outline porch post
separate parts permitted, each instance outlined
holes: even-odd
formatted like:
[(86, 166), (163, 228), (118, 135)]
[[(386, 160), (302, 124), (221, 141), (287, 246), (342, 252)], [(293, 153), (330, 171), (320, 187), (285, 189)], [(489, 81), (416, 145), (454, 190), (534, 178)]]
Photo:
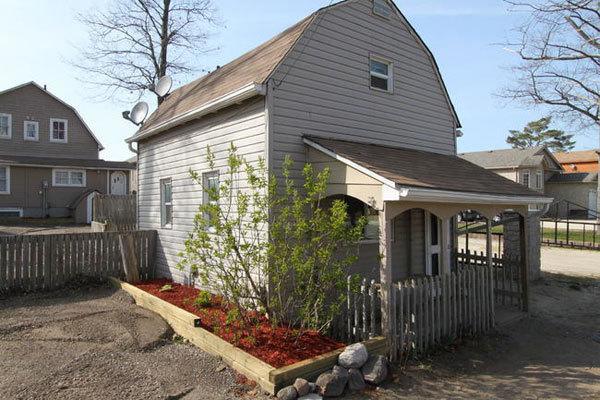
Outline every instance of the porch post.
[(442, 269), (441, 273), (446, 274), (450, 273), (451, 269), (451, 260), (453, 252), (452, 250), (453, 246), (453, 239), (451, 244), (451, 237), (454, 235), (450, 231), (451, 224), (450, 223), (450, 218), (442, 218), (442, 233), (441, 237), (442, 251)]
[(529, 246), (528, 239), (528, 229), (527, 218), (520, 214), (519, 215), (520, 245), (520, 260), (522, 288), (522, 295), (523, 311), (528, 312), (529, 310), (529, 292), (528, 288), (529, 280), (529, 272), (530, 264), (528, 246)]
[(489, 266), (492, 266), (493, 249), (492, 246), (492, 228), (491, 219), (487, 217), (486, 222), (486, 241), (487, 261)]
[(382, 332), (388, 343), (388, 348), (390, 352), (394, 350), (389, 346), (392, 342), (393, 323), (392, 308), (392, 260), (391, 249), (392, 245), (391, 238), (391, 226), (392, 222), (390, 216), (390, 210), (388, 204), (384, 203), (383, 209), (379, 214), (380, 236), (379, 244), (380, 262), (380, 274), (381, 294)]

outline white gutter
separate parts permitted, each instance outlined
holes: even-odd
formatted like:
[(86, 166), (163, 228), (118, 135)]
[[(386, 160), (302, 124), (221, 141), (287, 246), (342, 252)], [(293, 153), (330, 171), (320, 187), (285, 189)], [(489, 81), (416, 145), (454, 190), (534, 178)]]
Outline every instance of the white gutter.
[(135, 135), (125, 140), (128, 144), (142, 139), (150, 137), (160, 132), (200, 117), (207, 114), (217, 111), (228, 106), (236, 104), (242, 101), (257, 95), (266, 95), (266, 87), (262, 84), (251, 83), (235, 91), (229, 93), (189, 111), (168, 120), (150, 129), (138, 131)]
[(6, 165), (12, 167), (21, 167), (38, 168), (61, 169), (69, 169), (92, 170), (104, 170), (113, 171), (134, 170), (137, 168), (131, 167), (116, 167), (118, 166), (110, 167), (98, 167), (92, 166), (70, 165), (59, 165), (37, 164), (23, 164), (11, 162), (0, 161), (0, 165)]

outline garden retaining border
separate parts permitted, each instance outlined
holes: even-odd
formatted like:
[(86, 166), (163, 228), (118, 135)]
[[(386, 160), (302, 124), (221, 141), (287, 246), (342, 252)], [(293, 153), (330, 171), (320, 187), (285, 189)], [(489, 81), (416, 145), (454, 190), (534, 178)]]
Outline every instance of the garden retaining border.
[[(178, 334), (209, 354), (219, 357), (233, 369), (259, 384), (261, 388), (273, 395), (280, 389), (293, 383), (296, 378), (314, 379), (320, 374), (332, 368), (337, 362), (338, 355), (345, 349), (343, 348), (280, 368), (276, 368), (249, 354), (201, 327), (195, 327), (194, 322), (198, 317), (191, 313), (161, 299), (132, 285), (115, 278), (110, 278), (113, 285), (129, 293), (134, 299), (136, 304), (160, 315), (173, 329)], [(363, 342), (370, 354), (377, 354), (386, 355), (387, 347), (385, 338), (377, 337)]]

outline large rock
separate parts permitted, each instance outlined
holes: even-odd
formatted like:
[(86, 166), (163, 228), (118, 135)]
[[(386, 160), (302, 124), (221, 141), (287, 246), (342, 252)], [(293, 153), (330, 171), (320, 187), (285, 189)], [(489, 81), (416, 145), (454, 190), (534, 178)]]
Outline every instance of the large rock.
[(277, 392), (277, 399), (280, 400), (295, 400), (298, 398), (298, 394), (294, 386), (287, 386)]
[(366, 388), (366, 384), (364, 380), (362, 372), (358, 369), (349, 369), (349, 374), (348, 387), (350, 391), (361, 391), (365, 389)]
[(368, 359), (369, 356), (366, 347), (361, 343), (357, 343), (346, 347), (344, 351), (339, 355), (338, 360), (338, 364), (348, 369), (353, 368), (361, 368), (365, 363)]
[(384, 381), (388, 374), (388, 368), (387, 361), (384, 356), (378, 355), (374, 355), (376, 356), (371, 356), (362, 368), (361, 371), (366, 382), (372, 384), (377, 385)]
[(300, 397), (304, 396), (311, 392), (311, 388), (309, 382), (306, 380), (301, 378), (297, 378), (294, 383), (293, 386), (296, 390), (298, 394), (299, 398)]
[(348, 371), (338, 366), (335, 366), (333, 371), (324, 373), (320, 375), (317, 379), (316, 384), (318, 388), (318, 392), (321, 396), (326, 397), (337, 397), (342, 395), (344, 391), (346, 385), (348, 381)]

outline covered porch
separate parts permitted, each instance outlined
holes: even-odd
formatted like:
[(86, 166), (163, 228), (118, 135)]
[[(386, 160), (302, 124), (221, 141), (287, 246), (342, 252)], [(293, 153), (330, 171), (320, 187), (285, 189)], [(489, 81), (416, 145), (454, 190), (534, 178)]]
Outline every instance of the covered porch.
[[(519, 254), (510, 256), (516, 260), (516, 267), (509, 271), (511, 275), (518, 274), (518, 304), (523, 311), (527, 311), (529, 302), (528, 289), (530, 266), (529, 248), (540, 243), (529, 243), (528, 231), (537, 228), (529, 226), (529, 204), (548, 204), (551, 200), (537, 193), (455, 156), (344, 141), (307, 137), (308, 160), (316, 169), (329, 168), (332, 173), (328, 193), (331, 197), (342, 197), (347, 201), (352, 219), (364, 214), (369, 222), (360, 246), (359, 260), (350, 272), (361, 276), (371, 285), (376, 285), (380, 291), (381, 331), (387, 338), (398, 337), (396, 288), (418, 281), (427, 282), (430, 300), (433, 307), (445, 279), (465, 266), (488, 267), (486, 284), (490, 292), (487, 311), (494, 314), (494, 301), (500, 291), (494, 289), (494, 273), (507, 255), (495, 255), (492, 246), (492, 221), (507, 213), (519, 222), (517, 235)], [(487, 227), (487, 252), (475, 255), (459, 251), (456, 232), (462, 215), (474, 213), (485, 219)], [(434, 313), (431, 318), (433, 324), (436, 318)], [(435, 289), (436, 281), (441, 288)], [(507, 268), (500, 271), (506, 274)]]

